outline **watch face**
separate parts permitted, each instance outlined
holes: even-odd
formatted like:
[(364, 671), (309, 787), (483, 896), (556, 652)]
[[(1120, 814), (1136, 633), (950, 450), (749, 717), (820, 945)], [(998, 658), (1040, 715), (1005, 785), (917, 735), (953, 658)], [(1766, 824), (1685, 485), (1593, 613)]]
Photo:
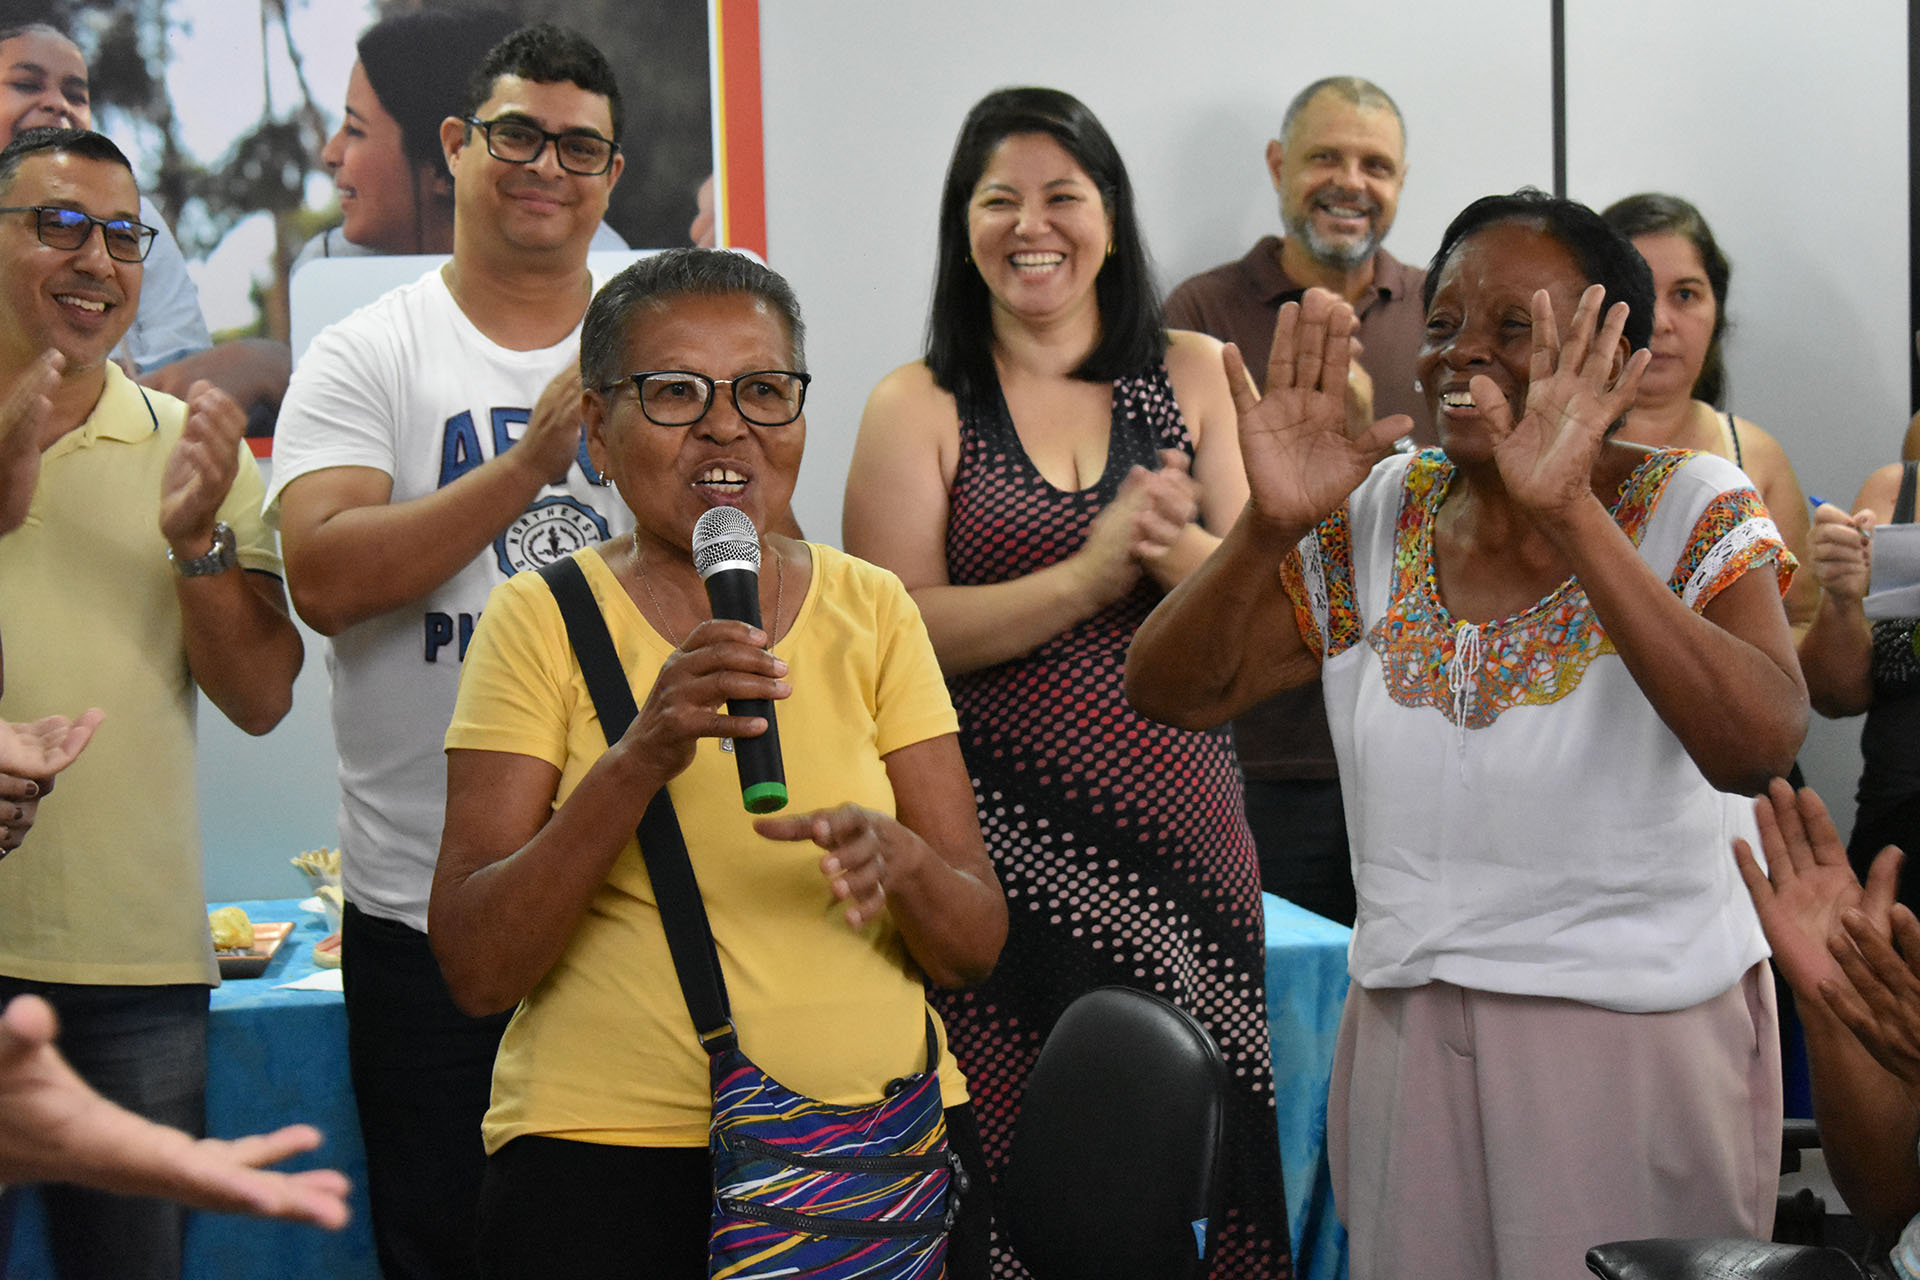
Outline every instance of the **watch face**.
[(216, 522), (213, 533), (213, 545), (205, 555), (184, 561), (179, 559), (169, 550), (169, 557), (180, 575), (186, 577), (209, 576), (225, 572), (237, 565), (237, 538), (230, 526), (223, 522)]

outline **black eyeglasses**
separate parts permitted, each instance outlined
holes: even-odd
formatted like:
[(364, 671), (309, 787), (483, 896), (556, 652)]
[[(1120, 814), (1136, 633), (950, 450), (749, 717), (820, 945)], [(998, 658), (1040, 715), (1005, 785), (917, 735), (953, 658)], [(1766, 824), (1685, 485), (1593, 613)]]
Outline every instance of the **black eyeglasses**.
[(38, 240), (46, 246), (62, 250), (78, 250), (85, 244), (95, 225), (101, 227), (107, 253), (116, 260), (135, 263), (142, 262), (148, 254), (157, 233), (156, 229), (134, 220), (122, 218), (108, 219), (98, 218), (79, 210), (62, 207), (41, 205), (0, 207), (0, 213), (31, 213), (36, 215)]
[(596, 176), (607, 172), (619, 147), (613, 141), (589, 132), (551, 133), (525, 121), (512, 118), (486, 121), (468, 115), (465, 123), (482, 131), (490, 155), (502, 161), (524, 164), (534, 164), (550, 141), (554, 144), (557, 158), (562, 170), (582, 176)]
[(803, 372), (768, 370), (745, 373), (729, 379), (715, 379), (686, 369), (636, 372), (599, 388), (604, 394), (629, 383), (635, 387), (640, 408), (649, 420), (661, 426), (690, 426), (702, 420), (712, 405), (717, 387), (728, 386), (735, 408), (744, 420), (757, 426), (772, 427), (788, 425), (800, 417), (811, 375)]

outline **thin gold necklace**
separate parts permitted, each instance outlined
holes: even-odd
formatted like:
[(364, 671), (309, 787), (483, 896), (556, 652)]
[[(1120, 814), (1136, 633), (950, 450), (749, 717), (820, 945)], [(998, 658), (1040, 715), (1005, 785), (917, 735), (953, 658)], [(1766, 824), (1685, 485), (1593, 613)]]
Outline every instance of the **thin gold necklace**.
[[(652, 586), (642, 563), (636, 529), (632, 535), (632, 551), (636, 572), (662, 626), (676, 649), (680, 646), (681, 638), (668, 621), (667, 615)], [(768, 641), (765, 648), (769, 650), (777, 638), (779, 625), (782, 614), (784, 589), (784, 558), (776, 551), (776, 598), (772, 629), (768, 630)]]

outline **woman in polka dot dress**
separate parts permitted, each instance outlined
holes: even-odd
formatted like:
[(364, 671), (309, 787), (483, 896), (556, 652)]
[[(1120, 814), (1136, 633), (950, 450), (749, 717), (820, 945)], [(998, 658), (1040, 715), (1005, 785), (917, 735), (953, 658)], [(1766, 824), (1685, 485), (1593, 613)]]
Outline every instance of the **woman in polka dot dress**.
[[(1025, 1077), (1060, 1011), (1085, 990), (1116, 982), (1163, 994), (1199, 1017), (1225, 1052), (1233, 1085), (1226, 1211), (1215, 1227), (1215, 1277), (1277, 1277), (1290, 1273), (1267, 1035), (1258, 875), (1226, 734), (1184, 732), (1144, 720), (1125, 703), (1121, 670), (1130, 636), (1163, 593), (1205, 557), (1248, 498), (1218, 342), (1198, 334), (1164, 331), (1125, 171), (1108, 135), (1081, 102), (1051, 89), (1009, 89), (985, 97), (965, 121), (945, 182), (928, 356), (886, 377), (867, 405), (849, 478), (844, 532), (847, 549), (896, 571), (918, 600), (951, 687), (982, 824), (1010, 905), (1011, 935), (994, 976), (979, 988), (934, 997), (969, 1083), (990, 1166), (1006, 1160)], [(1026, 1275), (1001, 1240), (996, 1240), (995, 1276)]]

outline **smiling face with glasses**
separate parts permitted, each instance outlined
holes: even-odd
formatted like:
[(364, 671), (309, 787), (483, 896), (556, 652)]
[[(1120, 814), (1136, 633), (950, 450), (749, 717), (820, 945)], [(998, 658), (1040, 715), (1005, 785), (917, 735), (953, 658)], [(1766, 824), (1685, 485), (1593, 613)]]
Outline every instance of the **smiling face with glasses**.
[(491, 95), (468, 116), (448, 118), (442, 125), (442, 137), (453, 178), (457, 224), (466, 228), (464, 239), (483, 232), (475, 247), (495, 233), (514, 251), (541, 253), (584, 247), (604, 215), (611, 190), (625, 162), (611, 138), (612, 122), (607, 98), (568, 81), (547, 83), (504, 74), (496, 80)]
[(633, 311), (617, 365), (640, 370), (589, 390), (584, 404), (588, 444), (595, 466), (612, 479), (634, 513), (640, 537), (684, 557), (695, 521), (713, 504), (738, 506), (763, 532), (786, 520), (805, 444), (804, 399), (810, 376), (786, 367), (797, 361), (793, 337), (780, 313), (751, 294), (677, 295)]
[(139, 196), (130, 172), (116, 163), (57, 150), (27, 154), (0, 194), (0, 356), (59, 349), (66, 358), (68, 378), (99, 367), (131, 323), (138, 305), (143, 259), (154, 233), (127, 211), (138, 209)]

